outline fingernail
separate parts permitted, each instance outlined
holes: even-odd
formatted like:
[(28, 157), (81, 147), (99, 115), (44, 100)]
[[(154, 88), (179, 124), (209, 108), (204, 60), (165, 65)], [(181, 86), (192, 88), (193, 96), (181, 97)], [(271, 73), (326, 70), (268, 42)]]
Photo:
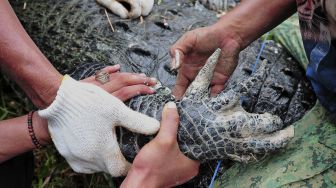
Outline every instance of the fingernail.
[(176, 60), (174, 69), (178, 69), (180, 66), (180, 54), (179, 50), (175, 50), (175, 62)]
[(149, 79), (151, 80), (151, 81), (156, 83), (157, 81), (157, 79), (153, 77)]
[(116, 65), (111, 66), (114, 68), (120, 68), (120, 64), (116, 64)]
[(175, 68), (175, 58), (173, 58), (170, 66), (170, 70), (174, 70)]
[(166, 106), (167, 108), (174, 109), (176, 108), (176, 104), (173, 102), (171, 101), (167, 103)]
[(150, 90), (152, 94), (157, 92), (156, 91), (154, 88), (150, 88)]
[(138, 75), (141, 75), (139, 76), (146, 77), (146, 74), (142, 73)]

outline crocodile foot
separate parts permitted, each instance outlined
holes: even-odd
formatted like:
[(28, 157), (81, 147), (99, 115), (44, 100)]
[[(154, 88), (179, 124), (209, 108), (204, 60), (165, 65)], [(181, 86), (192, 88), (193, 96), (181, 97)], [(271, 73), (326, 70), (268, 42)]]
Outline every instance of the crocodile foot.
[(256, 159), (258, 155), (262, 155), (276, 150), (285, 146), (294, 135), (294, 130), (293, 125), (283, 129), (283, 121), (277, 116), (267, 113), (261, 114), (257, 114), (246, 112), (241, 106), (240, 100), (249, 90), (255, 83), (260, 82), (265, 79), (267, 60), (262, 61), (257, 71), (247, 79), (232, 89), (220, 93), (215, 97), (210, 97), (209, 90), (209, 86), (220, 52), (219, 48), (208, 60), (206, 65), (203, 67), (194, 81), (189, 87), (182, 99), (178, 103), (180, 115), (181, 119), (179, 131), (179, 144), (182, 151), (188, 156), (197, 160), (206, 161), (213, 159), (223, 159), (227, 158), (241, 162), (248, 162)]

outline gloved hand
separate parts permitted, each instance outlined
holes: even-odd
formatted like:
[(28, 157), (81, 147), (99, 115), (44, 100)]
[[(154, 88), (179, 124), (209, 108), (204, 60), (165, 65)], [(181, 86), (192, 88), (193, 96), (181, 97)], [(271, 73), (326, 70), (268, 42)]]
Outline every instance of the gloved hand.
[(153, 7), (154, 1), (155, 0), (97, 0), (98, 3), (112, 11), (115, 14), (121, 17), (122, 18), (136, 18), (142, 16), (147, 16), (151, 11)]
[(156, 120), (147, 116), (131, 110), (121, 101), (99, 87), (92, 84), (84, 83), (76, 81), (68, 76), (62, 83), (52, 104), (47, 108), (38, 112), (40, 116), (48, 120), (48, 128), (53, 141), (57, 149), (75, 171), (83, 173), (105, 172), (109, 173), (113, 176), (118, 176), (125, 175), (130, 167), (130, 165), (123, 156), (120, 150), (116, 139), (115, 126), (122, 126), (132, 131), (144, 134), (153, 134), (157, 132), (159, 128), (159, 122)]

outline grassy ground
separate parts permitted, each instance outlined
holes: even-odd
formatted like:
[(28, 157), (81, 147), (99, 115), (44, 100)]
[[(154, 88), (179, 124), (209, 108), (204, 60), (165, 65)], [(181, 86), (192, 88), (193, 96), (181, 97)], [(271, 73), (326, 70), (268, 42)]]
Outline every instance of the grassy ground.
[[(58, 153), (52, 144), (51, 144), (43, 149), (34, 151), (35, 161), (35, 170), (33, 183), (33, 187), (83, 187), (87, 188), (94, 187), (98, 187), (102, 188), (107, 187), (115, 187), (112, 178), (108, 175), (103, 173), (99, 173), (91, 175), (80, 174), (73, 172), (66, 162)], [(24, 99), (23, 95), (16, 92), (10, 86), (5, 79), (4, 75), (0, 75), (0, 120), (12, 118), (26, 114), (30, 110), (32, 109), (32, 105), (28, 101), (27, 99)]]

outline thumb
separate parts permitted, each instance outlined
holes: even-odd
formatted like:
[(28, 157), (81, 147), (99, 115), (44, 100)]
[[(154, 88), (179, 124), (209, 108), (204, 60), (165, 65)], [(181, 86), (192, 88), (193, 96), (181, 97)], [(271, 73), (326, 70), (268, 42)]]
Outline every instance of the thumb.
[(161, 127), (159, 132), (158, 135), (158, 136), (162, 138), (163, 137), (176, 141), (177, 133), (179, 122), (179, 116), (177, 111), (176, 104), (173, 102), (168, 102), (165, 106), (162, 113)]

